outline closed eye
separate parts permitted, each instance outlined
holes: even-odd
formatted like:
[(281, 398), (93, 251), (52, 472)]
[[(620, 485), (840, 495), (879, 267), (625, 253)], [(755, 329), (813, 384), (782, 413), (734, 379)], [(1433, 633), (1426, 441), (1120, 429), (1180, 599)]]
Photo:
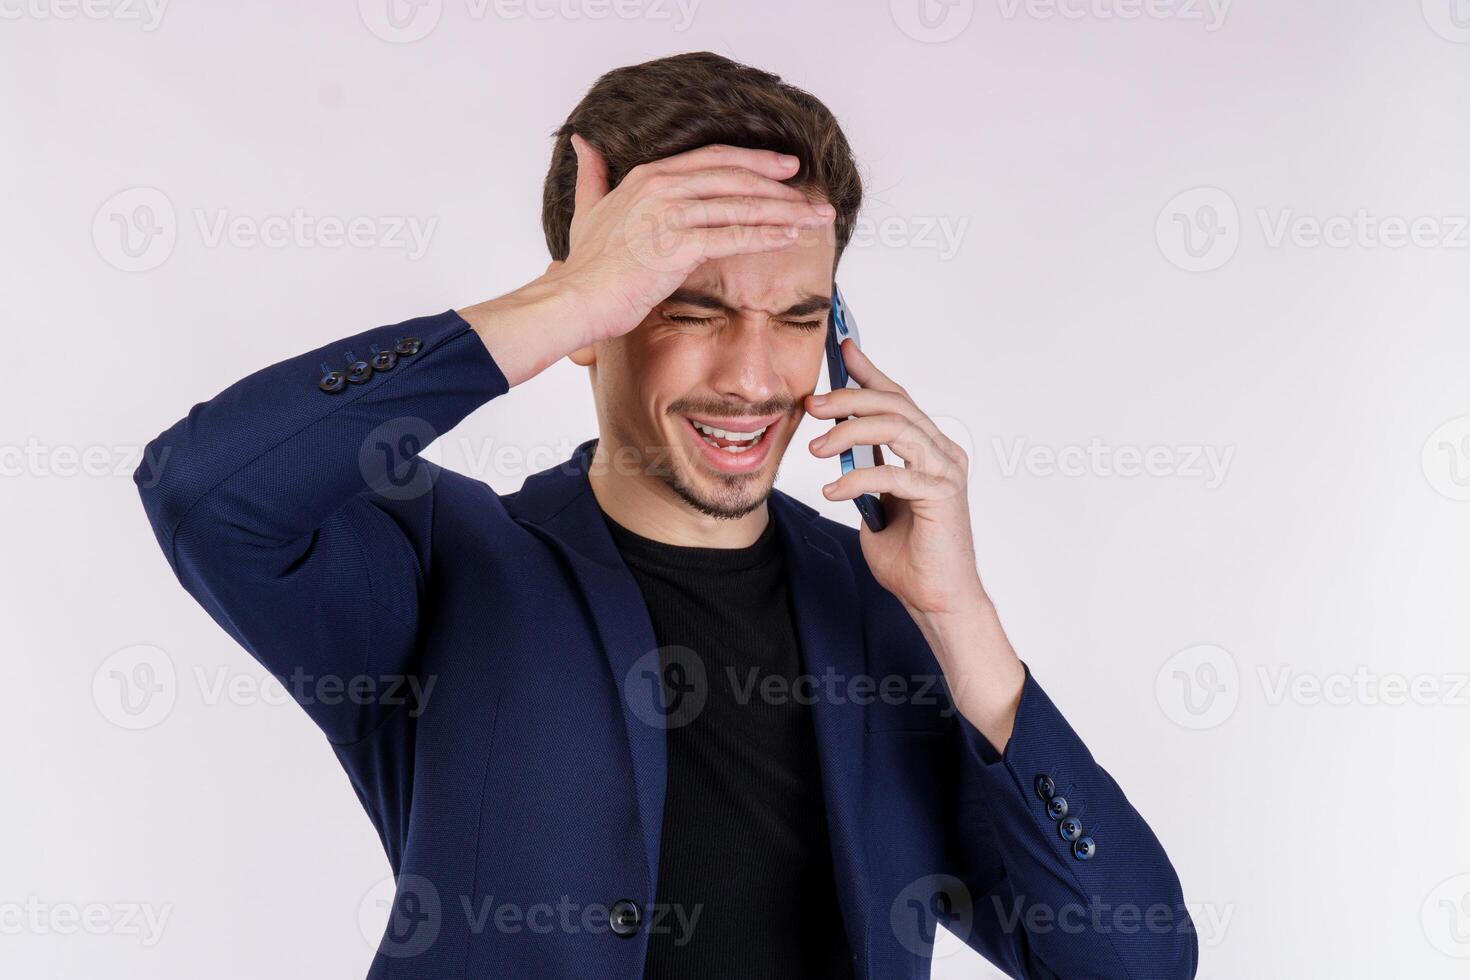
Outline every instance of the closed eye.
[[(671, 322), (693, 325), (705, 325), (713, 322), (717, 318), (665, 313), (665, 318)], [(825, 320), (783, 320), (778, 322), (791, 326), (804, 331), (819, 329), (825, 326)]]

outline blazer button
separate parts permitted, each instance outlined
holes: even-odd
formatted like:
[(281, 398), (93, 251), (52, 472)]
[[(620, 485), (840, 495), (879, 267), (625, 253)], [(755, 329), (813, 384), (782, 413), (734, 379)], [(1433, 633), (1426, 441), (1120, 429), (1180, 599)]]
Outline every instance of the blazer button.
[(369, 380), (373, 373), (373, 368), (368, 362), (360, 360), (352, 363), (347, 370), (347, 380), (354, 384), (360, 384)]
[(610, 912), (610, 928), (617, 935), (624, 938), (633, 936), (637, 932), (641, 919), (641, 913), (639, 908), (634, 902), (627, 900), (618, 900), (612, 906)]
[(1066, 799), (1061, 796), (1055, 796), (1050, 799), (1047, 804), (1047, 808), (1048, 816), (1054, 820), (1060, 820), (1068, 814), (1069, 810), (1069, 805)]
[(1088, 860), (1092, 858), (1096, 851), (1096, 845), (1094, 841), (1091, 837), (1082, 837), (1073, 843), (1073, 852), (1075, 857), (1079, 860)]
[(1054, 781), (1048, 776), (1044, 774), (1037, 776), (1035, 784), (1036, 791), (1039, 797), (1043, 800), (1049, 800), (1054, 793), (1055, 789)]
[(411, 337), (398, 340), (393, 350), (400, 356), (411, 356), (419, 352), (422, 346), (422, 341), (418, 338)]
[(1082, 835), (1082, 826), (1079, 819), (1070, 816), (1061, 820), (1058, 826), (1059, 833), (1062, 839), (1070, 843), (1078, 840)]
[(323, 392), (330, 393), (335, 393), (340, 391), (346, 386), (346, 379), (343, 373), (338, 371), (333, 370), (325, 373), (319, 381), (318, 386)]
[(376, 371), (384, 371), (391, 370), (396, 364), (398, 355), (392, 351), (382, 351), (375, 354), (371, 360), (371, 367)]

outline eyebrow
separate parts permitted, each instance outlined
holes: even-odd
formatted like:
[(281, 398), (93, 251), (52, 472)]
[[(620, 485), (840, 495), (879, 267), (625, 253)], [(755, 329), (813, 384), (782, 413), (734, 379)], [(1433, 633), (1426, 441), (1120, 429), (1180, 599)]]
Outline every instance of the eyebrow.
[[(675, 291), (664, 300), (664, 304), (673, 304), (729, 313), (737, 311), (725, 305), (721, 298), (713, 294), (698, 290), (681, 288)], [(812, 294), (807, 294), (794, 304), (774, 315), (781, 317), (801, 316), (817, 312), (825, 312), (831, 308), (831, 297)]]

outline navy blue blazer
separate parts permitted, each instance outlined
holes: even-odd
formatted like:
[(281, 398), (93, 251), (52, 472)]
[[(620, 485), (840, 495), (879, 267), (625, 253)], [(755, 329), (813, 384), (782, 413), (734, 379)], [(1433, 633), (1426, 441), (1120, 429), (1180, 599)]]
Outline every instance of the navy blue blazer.
[[(586, 475), (595, 439), (507, 495), (417, 456), (427, 442), (509, 388), (491, 354), (462, 318), (452, 311), (369, 330), (256, 372), (198, 406), (151, 443), (135, 478), (159, 544), (183, 586), (225, 630), (286, 686), (325, 734), (381, 837), (398, 890), (369, 978), (641, 978), (649, 929), (675, 927), (670, 911), (654, 908), (665, 778), (665, 710), (644, 682), (658, 650), (642, 596), (603, 523)], [(951, 707), (935, 659), (911, 617), (867, 570), (856, 532), (778, 490), (768, 500), (789, 567), (792, 604), (812, 700), (840, 906), (858, 978), (927, 977), (935, 923), (943, 924), (1013, 977), (1185, 978), (1194, 976), (1198, 944), (1177, 877), (1158, 839), (1028, 671), (1012, 736), (1002, 755)], [(750, 923), (750, 942), (761, 942), (761, 922)]]

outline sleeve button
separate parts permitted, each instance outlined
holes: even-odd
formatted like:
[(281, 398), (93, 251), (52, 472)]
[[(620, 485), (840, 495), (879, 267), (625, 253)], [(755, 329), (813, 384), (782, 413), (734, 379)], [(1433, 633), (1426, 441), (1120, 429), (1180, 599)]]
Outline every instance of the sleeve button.
[(329, 393), (335, 393), (340, 391), (345, 387), (346, 381), (345, 377), (341, 372), (332, 370), (324, 373), (318, 383), (318, 387), (324, 392)]
[(1062, 839), (1070, 843), (1075, 842), (1082, 836), (1082, 825), (1076, 817), (1069, 816), (1061, 820), (1058, 826), (1058, 830)]
[(1074, 856), (1079, 860), (1090, 860), (1096, 852), (1096, 845), (1094, 841), (1091, 837), (1083, 837), (1074, 842), (1073, 847)]
[(418, 353), (421, 350), (422, 342), (419, 338), (410, 337), (398, 340), (394, 347), (394, 351), (401, 356), (411, 356)]
[(1048, 816), (1054, 820), (1059, 820), (1068, 815), (1069, 809), (1069, 805), (1066, 799), (1061, 796), (1055, 796), (1048, 801), (1047, 806)]
[(1047, 775), (1043, 774), (1036, 777), (1035, 786), (1038, 796), (1043, 800), (1050, 800), (1055, 790), (1055, 785), (1053, 779)]
[(348, 367), (347, 374), (347, 379), (350, 383), (357, 384), (363, 383), (370, 379), (373, 373), (373, 367), (366, 361), (359, 360), (354, 362)]

